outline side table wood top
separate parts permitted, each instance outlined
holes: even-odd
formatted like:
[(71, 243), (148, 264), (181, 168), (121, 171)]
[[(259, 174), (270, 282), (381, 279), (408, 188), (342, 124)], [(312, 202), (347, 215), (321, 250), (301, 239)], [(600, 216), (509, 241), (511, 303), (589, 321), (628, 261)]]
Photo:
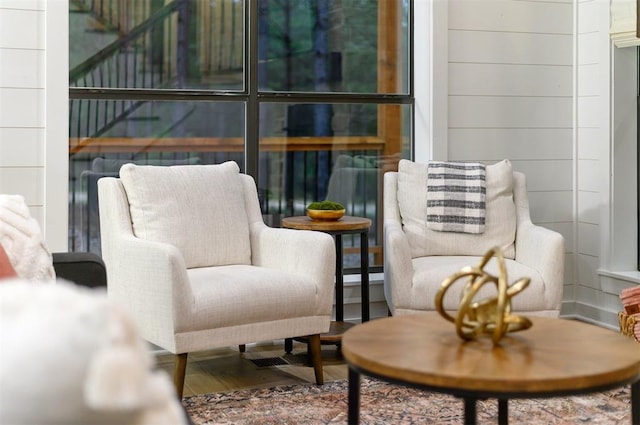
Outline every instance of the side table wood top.
[(573, 320), (532, 317), (533, 326), (528, 330), (506, 334), (496, 347), (488, 336), (465, 342), (457, 336), (454, 325), (436, 314), (432, 312), (374, 320), (351, 328), (343, 337), (343, 354), (348, 363), (363, 372), (400, 382), (438, 389), (481, 394), (491, 397), (503, 394), (510, 397), (541, 396), (550, 394), (587, 392), (601, 388), (614, 387), (638, 381), (640, 377), (640, 344), (614, 331)]
[(331, 232), (348, 231), (352, 231), (371, 228), (371, 220), (363, 217), (345, 216), (337, 220), (313, 220), (306, 215), (304, 216), (299, 216), (287, 217), (282, 219), (282, 226), (288, 228), (299, 230), (309, 230)]

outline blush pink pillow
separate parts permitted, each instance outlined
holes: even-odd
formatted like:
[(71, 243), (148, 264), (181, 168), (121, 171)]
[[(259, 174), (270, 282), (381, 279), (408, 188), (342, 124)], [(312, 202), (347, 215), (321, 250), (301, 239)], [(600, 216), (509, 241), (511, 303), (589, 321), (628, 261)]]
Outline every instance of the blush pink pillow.
[(0, 245), (0, 279), (5, 278), (13, 277), (17, 277), (17, 274), (14, 269), (9, 259), (7, 254), (2, 245)]

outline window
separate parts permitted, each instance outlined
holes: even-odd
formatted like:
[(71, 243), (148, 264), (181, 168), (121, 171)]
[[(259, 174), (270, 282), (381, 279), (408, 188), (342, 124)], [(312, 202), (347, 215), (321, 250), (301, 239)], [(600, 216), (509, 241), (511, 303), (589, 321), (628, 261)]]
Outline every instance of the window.
[[(131, 2), (115, 0), (84, 0), (70, 3), (70, 141), (70, 224), (69, 245), (71, 250), (100, 252), (96, 183), (101, 176), (115, 176), (124, 162), (161, 165), (210, 164), (233, 160), (256, 180), (265, 222), (276, 227), (282, 217), (302, 214), (310, 201), (330, 199), (345, 203), (348, 214), (372, 218), (370, 247), (373, 267), (382, 265), (381, 187), (383, 171), (395, 169), (399, 158), (412, 158), (413, 94), (411, 55), (412, 2), (408, 0), (151, 0)], [(359, 264), (356, 237), (345, 250), (346, 267)]]

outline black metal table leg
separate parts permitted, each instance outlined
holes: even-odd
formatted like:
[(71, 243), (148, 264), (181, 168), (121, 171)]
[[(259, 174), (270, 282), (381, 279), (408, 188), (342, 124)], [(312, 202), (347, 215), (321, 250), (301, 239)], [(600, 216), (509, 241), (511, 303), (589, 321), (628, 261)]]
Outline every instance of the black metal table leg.
[(361, 305), (362, 322), (367, 322), (370, 318), (369, 295), (369, 263), (368, 240), (368, 231), (361, 232), (361, 297), (362, 307)]
[(464, 399), (464, 425), (476, 425), (476, 398), (466, 397)]
[(631, 385), (631, 421), (632, 425), (640, 425), (640, 380)]
[(348, 370), (348, 378), (349, 382), (348, 389), (348, 425), (355, 425), (359, 423), (360, 392), (360, 373), (356, 371), (349, 367)]
[(336, 263), (336, 321), (340, 322), (344, 321), (344, 291), (343, 262), (343, 249), (342, 234), (335, 234)]
[(498, 424), (501, 425), (508, 425), (508, 399), (498, 399)]

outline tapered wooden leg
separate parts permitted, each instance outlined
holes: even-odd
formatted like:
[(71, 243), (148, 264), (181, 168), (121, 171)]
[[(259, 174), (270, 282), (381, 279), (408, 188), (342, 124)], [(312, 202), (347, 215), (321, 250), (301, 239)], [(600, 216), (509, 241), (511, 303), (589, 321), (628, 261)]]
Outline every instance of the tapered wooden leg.
[(178, 399), (181, 400), (183, 396), (184, 383), (185, 379), (188, 353), (183, 353), (175, 355), (174, 372), (174, 382)]
[(323, 385), (323, 367), (322, 363), (321, 342), (319, 333), (308, 337), (308, 348), (310, 353), (311, 361), (313, 365), (315, 374), (316, 384), (319, 385)]
[(246, 345), (244, 344), (240, 344), (239, 346), (239, 350), (242, 354), (243, 353), (246, 351)]

